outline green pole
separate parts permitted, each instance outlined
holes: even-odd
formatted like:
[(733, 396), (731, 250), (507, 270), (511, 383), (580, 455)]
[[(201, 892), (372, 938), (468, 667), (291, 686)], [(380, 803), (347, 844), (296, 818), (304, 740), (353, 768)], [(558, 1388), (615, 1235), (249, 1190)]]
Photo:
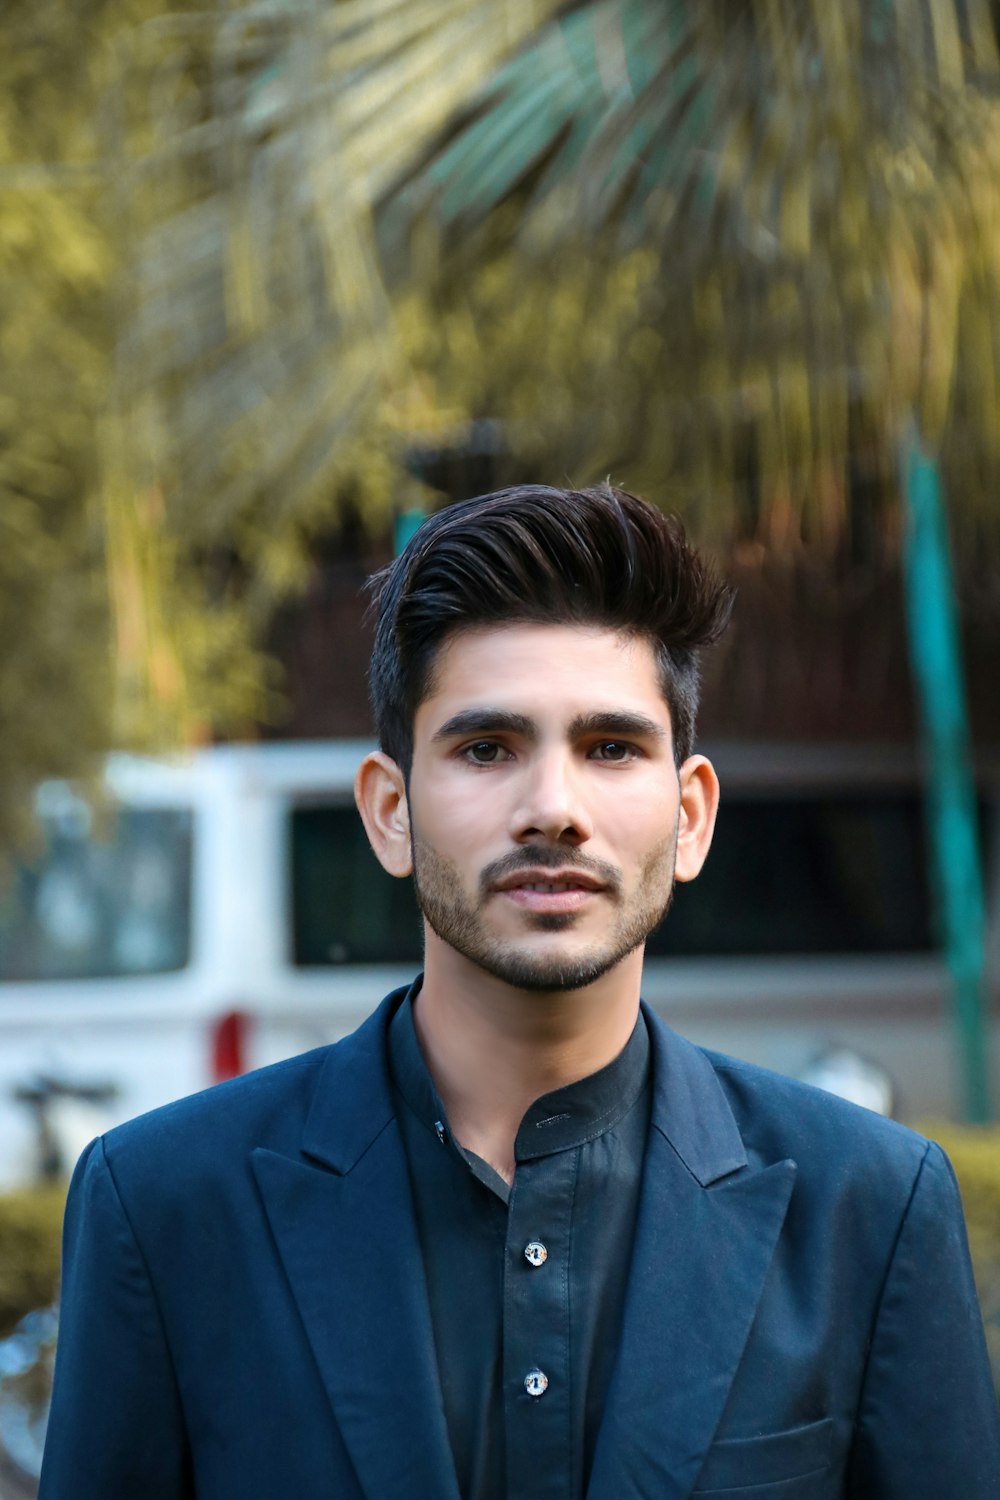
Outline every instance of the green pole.
[(906, 522), (904, 556), (910, 653), (921, 708), (926, 764), (927, 823), (942, 935), (951, 977), (965, 1119), (978, 1124), (992, 1119), (984, 977), (985, 908), (979, 849), (976, 797), (949, 540), (938, 466), (922, 448), (915, 427), (903, 445), (902, 461)]
[(394, 526), (394, 548), (396, 557), (400, 554), (426, 518), (426, 513), (420, 509), (410, 509), (396, 514)]

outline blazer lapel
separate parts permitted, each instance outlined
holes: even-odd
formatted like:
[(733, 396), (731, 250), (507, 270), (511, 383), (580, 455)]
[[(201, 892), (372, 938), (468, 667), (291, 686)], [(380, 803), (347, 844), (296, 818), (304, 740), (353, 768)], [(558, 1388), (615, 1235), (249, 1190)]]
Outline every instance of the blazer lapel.
[(752, 1324), (790, 1196), (796, 1169), (790, 1160), (758, 1169), (749, 1165), (740, 1135), (715, 1071), (704, 1056), (646, 1012), (654, 1047), (654, 1103), (619, 1351), (595, 1452), (587, 1500), (680, 1500), (690, 1494), (719, 1421)]
[(421, 1254), (416, 1232), (407, 1167), (394, 1118), (384, 1052), (385, 1020), (392, 998), (355, 1035), (329, 1051), (303, 1138), (304, 1159), (294, 1160), (261, 1147), (253, 1152), (253, 1167), (278, 1248), (321, 1377), (364, 1494), (374, 1500), (411, 1500), (417, 1495), (460, 1500), (445, 1422)]

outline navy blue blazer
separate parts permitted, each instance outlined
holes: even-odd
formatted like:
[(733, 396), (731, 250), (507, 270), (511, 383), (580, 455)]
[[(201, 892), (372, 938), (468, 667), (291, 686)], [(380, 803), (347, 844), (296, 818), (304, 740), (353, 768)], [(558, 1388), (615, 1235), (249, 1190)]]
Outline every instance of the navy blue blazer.
[[(446, 1430), (409, 1184), (389, 1087), (384, 1039), (394, 995), (351, 1037), (150, 1113), (93, 1142), (77, 1167), (67, 1208), (61, 1330), (40, 1500), (459, 1500)], [(1000, 1496), (1000, 1431), (954, 1178), (942, 1152), (910, 1131), (821, 1092), (692, 1046), (648, 1014), (653, 1047), (654, 1102), (618, 1358), (598, 1439), (587, 1500), (674, 1500), (707, 1495), (767, 1500), (992, 1500)]]

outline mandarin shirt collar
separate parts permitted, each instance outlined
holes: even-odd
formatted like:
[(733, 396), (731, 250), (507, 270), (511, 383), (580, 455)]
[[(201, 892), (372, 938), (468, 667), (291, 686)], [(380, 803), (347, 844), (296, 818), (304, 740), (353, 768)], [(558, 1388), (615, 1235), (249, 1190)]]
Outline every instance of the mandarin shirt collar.
[[(616, 1058), (600, 1070), (569, 1085), (539, 1096), (525, 1113), (515, 1138), (515, 1161), (519, 1163), (579, 1146), (613, 1128), (631, 1109), (649, 1079), (650, 1045), (646, 1023), (640, 1012), (628, 1042)], [(419, 980), (410, 989), (391, 1022), (389, 1034), (389, 1062), (395, 1084), (417, 1118), (443, 1141), (450, 1135), (446, 1114), (418, 1042), (413, 1016), (413, 1005), (419, 990)]]

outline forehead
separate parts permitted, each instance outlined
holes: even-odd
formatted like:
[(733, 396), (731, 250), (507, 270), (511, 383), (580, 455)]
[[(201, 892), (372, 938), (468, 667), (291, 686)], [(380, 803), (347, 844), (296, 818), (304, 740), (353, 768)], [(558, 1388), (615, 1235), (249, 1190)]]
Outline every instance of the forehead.
[(533, 717), (570, 716), (599, 709), (633, 709), (658, 718), (669, 728), (669, 713), (663, 693), (654, 647), (649, 639), (608, 628), (571, 625), (518, 623), (505, 626), (462, 628), (447, 638), (437, 654), (424, 698), (417, 711), (417, 722), (426, 725), (464, 706), (487, 702), (531, 713)]

